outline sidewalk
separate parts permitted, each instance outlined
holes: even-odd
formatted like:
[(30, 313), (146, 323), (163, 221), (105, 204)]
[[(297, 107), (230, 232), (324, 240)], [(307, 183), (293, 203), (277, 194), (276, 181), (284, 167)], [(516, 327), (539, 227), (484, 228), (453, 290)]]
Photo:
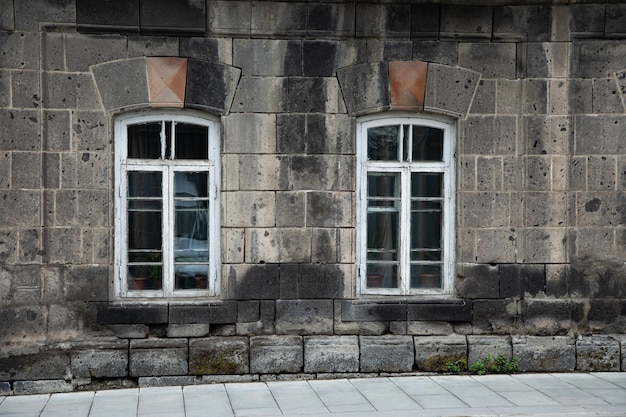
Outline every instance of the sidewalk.
[(429, 416), (626, 416), (626, 372), (611, 373), (531, 374), (468, 376), (418, 376), (359, 379), (315, 380), (304, 381), (241, 383), (149, 388), (23, 396), (0, 397), (0, 416), (87, 417), (161, 416), (165, 417), (236, 416), (339, 416), (343, 417), (370, 416), (416, 417)]

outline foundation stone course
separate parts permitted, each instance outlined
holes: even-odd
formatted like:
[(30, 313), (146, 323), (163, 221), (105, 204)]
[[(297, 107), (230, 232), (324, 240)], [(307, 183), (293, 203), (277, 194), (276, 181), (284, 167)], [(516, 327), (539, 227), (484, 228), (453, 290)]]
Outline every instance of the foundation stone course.
[(577, 371), (586, 372), (595, 372), (616, 371), (620, 371), (621, 353), (619, 340), (611, 336), (595, 335), (593, 336), (587, 336), (579, 337), (576, 341), (576, 367)]
[(154, 376), (185, 375), (188, 371), (188, 344), (187, 339), (139, 339), (130, 341), (129, 375), (133, 377)]
[(359, 372), (359, 341), (357, 336), (312, 336), (304, 338), (304, 373), (311, 373)]
[(197, 375), (220, 374), (245, 374), (249, 372), (249, 340), (245, 337), (213, 337), (204, 339), (190, 340), (189, 347), (189, 373)]
[(575, 340), (569, 337), (565, 336), (544, 337), (538, 336), (512, 336), (513, 357), (518, 359), (520, 370), (524, 372), (542, 371), (565, 372), (569, 372), (574, 371), (576, 364), (576, 351)]
[(265, 374), (284, 373), (296, 373), (302, 371), (304, 358), (303, 349), (303, 341), (301, 336), (254, 336), (250, 338), (250, 371), (253, 373)]
[(360, 336), (360, 343), (361, 348), (360, 367), (360, 372), (407, 372), (412, 371), (415, 360), (414, 345), (412, 336)]
[(444, 372), (448, 370), (447, 363), (453, 363), (459, 360), (466, 360), (468, 353), (468, 343), (464, 335), (451, 335), (449, 336), (418, 336), (414, 337), (415, 353), (415, 363), (418, 369), (422, 371), (437, 372)]

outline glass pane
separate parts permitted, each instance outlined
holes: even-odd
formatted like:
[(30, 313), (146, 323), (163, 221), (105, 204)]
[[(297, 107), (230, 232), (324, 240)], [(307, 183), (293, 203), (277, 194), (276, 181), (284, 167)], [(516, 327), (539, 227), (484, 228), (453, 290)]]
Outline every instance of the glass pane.
[(127, 172), (128, 186), (128, 197), (161, 197), (162, 193), (162, 172), (145, 172)]
[(157, 159), (161, 159), (161, 141), (160, 137), (161, 127), (161, 122), (152, 122), (148, 123), (137, 124), (128, 126), (127, 135), (128, 133), (128, 139), (127, 148), (128, 158)]
[(412, 161), (443, 161), (443, 130), (435, 128), (423, 126), (413, 126)]
[(397, 277), (398, 275), (398, 268), (397, 264), (367, 263), (366, 282), (367, 288), (398, 288), (398, 283)]
[(421, 173), (415, 172), (411, 174), (411, 197), (443, 197), (443, 173)]
[(175, 268), (175, 289), (208, 289), (208, 265), (177, 264)]
[(127, 282), (129, 290), (160, 290), (162, 287), (162, 268), (160, 264), (141, 264), (137, 265), (133, 264), (129, 264), (128, 271), (128, 278)]
[(440, 264), (413, 264), (411, 267), (411, 288), (442, 288), (442, 283), (441, 277), (442, 265)]
[(208, 159), (208, 127), (183, 123), (177, 123), (175, 127), (176, 142), (175, 147), (175, 159)]
[(208, 194), (209, 175), (205, 172), (176, 172), (174, 176), (174, 250), (175, 272), (175, 289), (207, 289), (209, 252), (209, 205)]
[(397, 173), (368, 173), (368, 197), (395, 197), (399, 191), (399, 185), (400, 175)]
[(402, 125), (403, 137), (402, 146), (403, 144), (403, 156), (402, 160), (404, 161), (408, 161), (411, 150), (410, 143), (410, 126), (408, 125)]
[(143, 201), (141, 200), (136, 203), (142, 203), (157, 204), (160, 206), (153, 210), (148, 209), (134, 210), (129, 210), (128, 215), (128, 246), (129, 250), (138, 249), (144, 249), (161, 250), (162, 246), (162, 213), (159, 201), (149, 200), (151, 201)]
[(398, 237), (399, 215), (398, 211), (378, 211), (374, 212), (368, 212), (367, 217), (367, 250), (373, 249), (386, 252), (398, 250)]
[(394, 126), (385, 126), (368, 129), (368, 160), (398, 161), (399, 156), (399, 140), (400, 128), (399, 124)]
[(435, 202), (426, 202), (431, 204), (425, 206), (418, 204), (422, 202), (414, 202), (414, 206), (411, 211), (411, 249), (441, 249), (442, 211), (438, 208), (431, 209), (427, 207)]

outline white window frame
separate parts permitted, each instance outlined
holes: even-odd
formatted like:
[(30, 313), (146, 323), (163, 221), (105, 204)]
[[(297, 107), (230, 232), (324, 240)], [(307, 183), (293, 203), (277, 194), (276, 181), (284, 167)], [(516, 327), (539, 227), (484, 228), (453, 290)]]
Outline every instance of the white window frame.
[[(115, 234), (114, 291), (117, 299), (137, 298), (160, 299), (171, 299), (199, 297), (215, 297), (219, 295), (220, 287), (219, 283), (221, 259), (220, 238), (220, 204), (219, 200), (220, 172), (220, 124), (216, 119), (180, 113), (156, 111), (144, 114), (132, 114), (116, 117), (114, 124), (115, 152)], [(144, 290), (128, 289), (127, 277), (128, 273), (127, 206), (127, 175), (128, 171), (163, 171), (162, 193), (163, 197), (163, 223), (162, 227), (163, 255), (162, 288), (158, 290)], [(210, 220), (208, 234), (209, 244), (209, 271), (207, 289), (183, 289), (175, 290), (173, 250), (174, 244), (173, 233), (174, 205), (172, 196), (174, 172), (209, 172), (209, 216)], [(185, 123), (208, 127), (208, 159), (132, 159), (127, 157), (127, 134), (129, 125), (161, 121), (172, 122), (172, 131), (176, 123)]]
[[(356, 203), (357, 217), (356, 231), (357, 289), (357, 295), (412, 296), (429, 295), (448, 296), (452, 293), (455, 264), (455, 163), (456, 123), (449, 118), (432, 115), (420, 115), (401, 113), (362, 117), (357, 121), (356, 144), (357, 169), (356, 173), (357, 199)], [(398, 288), (367, 288), (366, 266), (367, 260), (367, 175), (369, 171), (376, 172), (401, 172), (402, 194), (400, 221), (402, 231), (399, 250), (400, 267)], [(443, 243), (442, 288), (410, 288), (409, 272), (410, 268), (410, 232), (402, 226), (410, 224), (410, 172), (440, 172), (444, 174), (443, 198), (442, 235)], [(403, 124), (417, 125), (443, 129), (443, 161), (439, 162), (368, 161), (368, 129), (376, 127)]]

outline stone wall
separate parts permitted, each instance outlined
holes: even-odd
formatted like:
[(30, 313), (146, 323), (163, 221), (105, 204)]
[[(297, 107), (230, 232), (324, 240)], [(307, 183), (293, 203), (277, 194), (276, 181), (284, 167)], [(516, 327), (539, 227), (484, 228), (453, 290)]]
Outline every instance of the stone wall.
[[(174, 9), (169, 1), (0, 0), (0, 237), (0, 395), (117, 386), (436, 371), (450, 358), (474, 359), (491, 352), (518, 357), (523, 371), (626, 370), (625, 168), (626, 6), (618, 3), (481, 1), (472, 6), (426, 1), (369, 2), (183, 1)], [(117, 114), (163, 106), (148, 93), (146, 68), (158, 57), (184, 58), (187, 68), (184, 99), (171, 106), (220, 116), (222, 132), (222, 285), (219, 299), (178, 302), (115, 301), (113, 292), (114, 190), (113, 119)], [(355, 239), (355, 127), (358, 116), (399, 110), (415, 113), (443, 114), (457, 120), (456, 275), (452, 298), (358, 298), (356, 290)], [(398, 64), (424, 73), (423, 96), (400, 108), (391, 93)]]

